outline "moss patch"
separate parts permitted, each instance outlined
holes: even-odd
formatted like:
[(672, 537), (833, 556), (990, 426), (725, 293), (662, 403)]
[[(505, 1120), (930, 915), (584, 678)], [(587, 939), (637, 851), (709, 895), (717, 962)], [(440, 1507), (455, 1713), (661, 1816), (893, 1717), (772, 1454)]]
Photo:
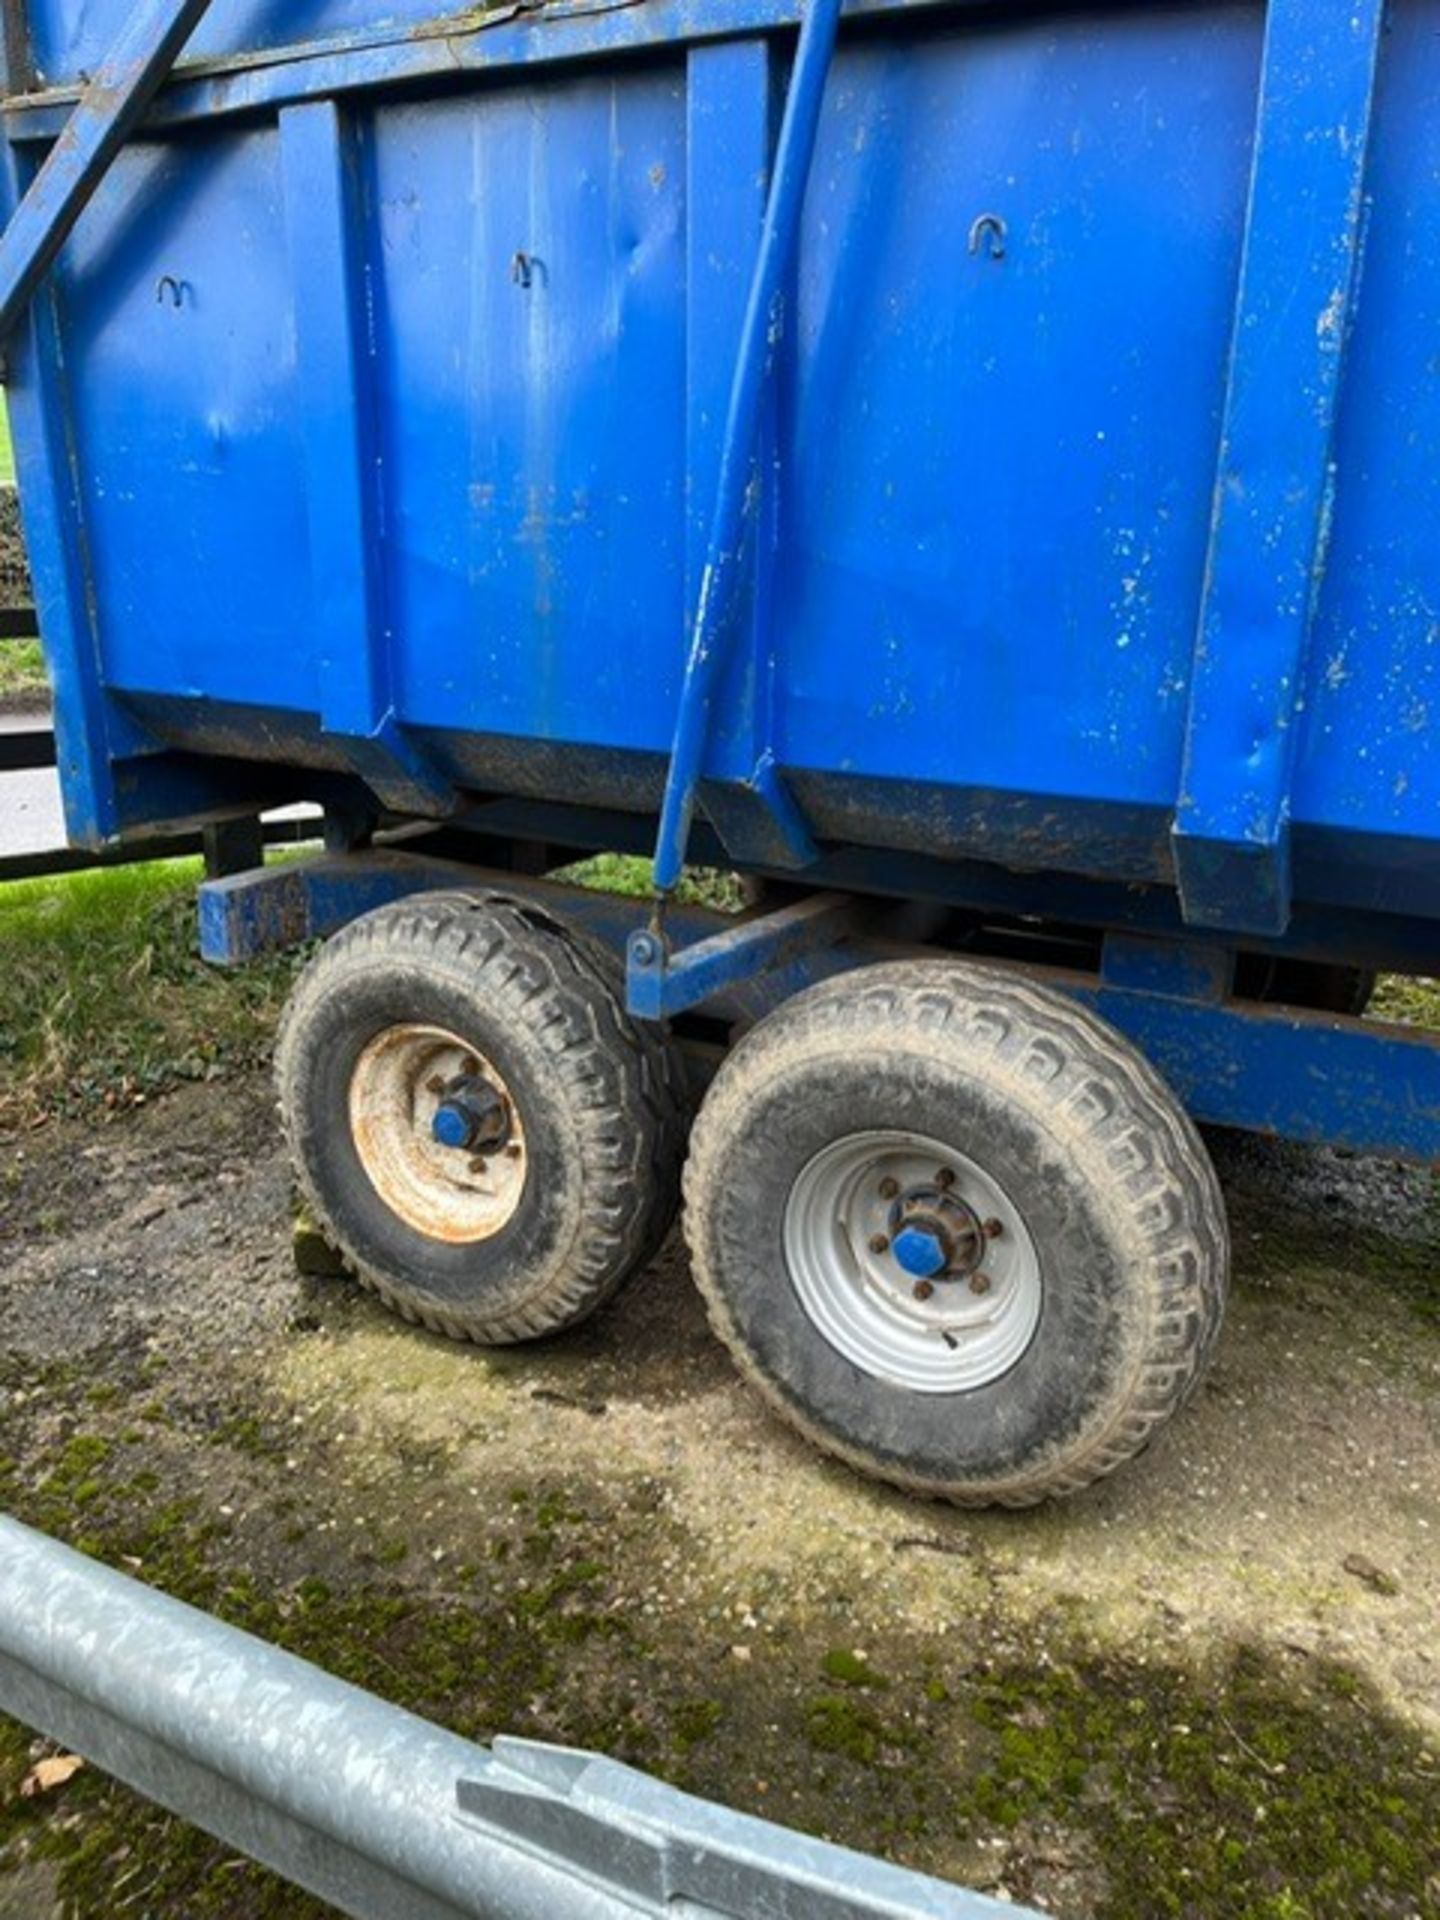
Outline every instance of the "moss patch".
[[(117, 1370), (122, 1390), (97, 1404), (65, 1367), (33, 1370), (10, 1358), (0, 1365), (0, 1505), (395, 1702), (483, 1740), (502, 1730), (595, 1747), (731, 1804), (959, 1879), (997, 1884), (1066, 1918), (1104, 1912), (1108, 1920), (1322, 1920), (1331, 1915), (1440, 1915), (1433, 1836), (1440, 1830), (1440, 1760), (1347, 1666), (1236, 1645), (1194, 1660), (1124, 1656), (1088, 1641), (1081, 1607), (1055, 1605), (1018, 1638), (998, 1596), (967, 1610), (963, 1635), (887, 1631), (844, 1588), (765, 1598), (766, 1627), (738, 1659), (725, 1606), (672, 1617), (636, 1602), (661, 1557), (687, 1548), (645, 1482), (629, 1489), (552, 1479), (474, 1489), (476, 1553), (443, 1555), (418, 1522), (438, 1469), (425, 1454), (377, 1479), (337, 1478), (338, 1441), (308, 1425), (281, 1463), (263, 1438), (284, 1425), (251, 1388), (248, 1408), (189, 1397), (177, 1367), (163, 1428), (141, 1417), (156, 1388), (153, 1364)], [(16, 1788), (36, 1749), (29, 1733), (0, 1721), (0, 1870), (50, 1861), (76, 1920), (114, 1913), (118, 1890), (156, 1920), (317, 1920), (324, 1909), (90, 1771), (47, 1800), (20, 1802)], [(258, 1532), (194, 1493), (197, 1458), (219, 1474), (229, 1504), (269, 1508)], [(865, 1653), (832, 1642), (842, 1616), (865, 1631)]]

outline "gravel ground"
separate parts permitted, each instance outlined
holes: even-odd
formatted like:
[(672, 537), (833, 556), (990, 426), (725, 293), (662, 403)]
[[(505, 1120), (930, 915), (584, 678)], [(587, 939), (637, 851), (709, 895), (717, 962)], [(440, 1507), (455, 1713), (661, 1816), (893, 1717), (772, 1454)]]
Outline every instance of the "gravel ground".
[[(914, 1503), (820, 1459), (759, 1407), (710, 1338), (676, 1243), (597, 1321), (551, 1344), (492, 1353), (448, 1345), (391, 1319), (342, 1279), (301, 1278), (290, 1254), (289, 1192), (267, 1083), (257, 1074), (186, 1087), (108, 1124), (53, 1123), (6, 1146), (0, 1168), (0, 1504), (479, 1738), (501, 1729), (602, 1747), (721, 1799), (1080, 1919), (1159, 1913), (1269, 1920), (1440, 1915), (1440, 1301), (1436, 1191), (1430, 1174), (1232, 1137), (1212, 1137), (1237, 1234), (1238, 1288), (1217, 1364), (1195, 1403), (1141, 1462), (1076, 1501), (1025, 1515), (962, 1514)], [(44, 1748), (12, 1725), (0, 1745), (0, 1916), (296, 1916), (320, 1910), (92, 1775), (22, 1805), (18, 1779)]]

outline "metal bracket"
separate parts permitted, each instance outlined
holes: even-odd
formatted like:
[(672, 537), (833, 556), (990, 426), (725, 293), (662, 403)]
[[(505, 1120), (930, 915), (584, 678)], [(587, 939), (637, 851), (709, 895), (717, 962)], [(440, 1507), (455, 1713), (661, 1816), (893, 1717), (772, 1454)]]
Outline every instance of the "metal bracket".
[(768, 1915), (796, 1920), (921, 1920), (921, 1916), (980, 1916), (1002, 1910), (973, 1895), (921, 1881), (913, 1874), (676, 1791), (630, 1767), (588, 1753), (503, 1737), (495, 1739), (489, 1777), (459, 1782), (457, 1798), (462, 1814), (484, 1822), (511, 1844), (527, 1845), (549, 1863), (564, 1863), (611, 1894), (635, 1900), (637, 1911), (721, 1916)]
[(758, 915), (672, 954), (661, 931), (640, 928), (630, 936), (627, 949), (627, 1007), (637, 1017), (660, 1019), (671, 1017), (762, 973), (770, 974), (836, 945), (856, 929), (857, 903), (853, 896), (823, 892), (774, 911)]
[(145, 112), (209, 4), (209, 0), (142, 0), (129, 13), (117, 41), (77, 103), (61, 136), (55, 142), (0, 238), (0, 351), (73, 226), (124, 143)]

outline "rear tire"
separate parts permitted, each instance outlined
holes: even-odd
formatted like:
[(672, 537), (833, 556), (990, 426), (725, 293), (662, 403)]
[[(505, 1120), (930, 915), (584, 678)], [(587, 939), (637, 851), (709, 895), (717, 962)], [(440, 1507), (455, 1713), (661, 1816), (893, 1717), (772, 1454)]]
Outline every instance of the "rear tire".
[[(686, 1227), (696, 1276), (718, 1334), (776, 1411), (825, 1449), (874, 1477), (963, 1504), (1021, 1506), (1081, 1488), (1139, 1452), (1191, 1393), (1221, 1323), (1229, 1244), (1219, 1184), (1193, 1124), (1150, 1065), (1106, 1023), (1054, 993), (956, 962), (916, 961), (863, 969), (796, 997), (745, 1036), (719, 1071), (696, 1122), (686, 1174)], [(946, 1269), (925, 1279), (928, 1245), (946, 1250)]]
[[(281, 1113), (301, 1186), (314, 1215), (361, 1282), (402, 1315), (444, 1334), (490, 1345), (530, 1339), (575, 1324), (597, 1309), (658, 1247), (674, 1217), (684, 1139), (683, 1067), (662, 1029), (633, 1022), (624, 1009), (621, 969), (606, 949), (527, 902), (480, 892), (423, 894), (357, 919), (325, 945), (302, 974), (285, 1012), (276, 1055)], [(441, 1139), (438, 1109), (459, 1101), (459, 1146)]]

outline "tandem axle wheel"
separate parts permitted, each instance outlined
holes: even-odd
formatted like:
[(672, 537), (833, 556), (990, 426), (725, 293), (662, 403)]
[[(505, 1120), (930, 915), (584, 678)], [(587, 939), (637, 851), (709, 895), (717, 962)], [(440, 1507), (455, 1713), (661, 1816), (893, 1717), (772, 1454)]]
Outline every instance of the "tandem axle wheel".
[(424, 894), (357, 919), (327, 943), (303, 973), (286, 1013), (276, 1056), (281, 1108), (301, 1184), (311, 1209), (360, 1280), (400, 1313), (443, 1333), (491, 1344), (529, 1339), (572, 1325), (594, 1311), (657, 1249), (675, 1215), (686, 1111), (682, 1064), (662, 1030), (633, 1021), (625, 1011), (619, 966), (608, 950), (528, 903), (480, 891)]
[[(772, 1407), (819, 1445), (867, 1474), (960, 1503), (1022, 1505), (1083, 1486), (1138, 1453), (1193, 1389), (1220, 1323), (1229, 1255), (1215, 1172), (1188, 1117), (1146, 1060), (1101, 1019), (1046, 988), (943, 957), (861, 967), (787, 1001), (744, 1035), (719, 1068), (694, 1126), (685, 1176), (685, 1223), (695, 1274), (717, 1332)], [(288, 1008), (277, 1053), (282, 1109), (306, 1199), (359, 1278), (402, 1314), (449, 1334), (491, 1344), (537, 1337), (585, 1318), (658, 1248), (674, 1210), (687, 1113), (679, 1052), (663, 1029), (626, 1013), (619, 967), (609, 951), (529, 903), (482, 892), (425, 894), (354, 921), (309, 963)]]
[(772, 1407), (814, 1441), (867, 1474), (963, 1504), (1024, 1505), (1086, 1485), (1140, 1451), (1191, 1392), (1221, 1323), (1229, 1248), (1218, 1182), (1193, 1125), (1153, 1068), (1105, 1022), (1051, 991), (944, 958), (863, 967), (788, 1000), (733, 1048), (700, 1108), (686, 1171), (685, 1231), (715, 1329)]

